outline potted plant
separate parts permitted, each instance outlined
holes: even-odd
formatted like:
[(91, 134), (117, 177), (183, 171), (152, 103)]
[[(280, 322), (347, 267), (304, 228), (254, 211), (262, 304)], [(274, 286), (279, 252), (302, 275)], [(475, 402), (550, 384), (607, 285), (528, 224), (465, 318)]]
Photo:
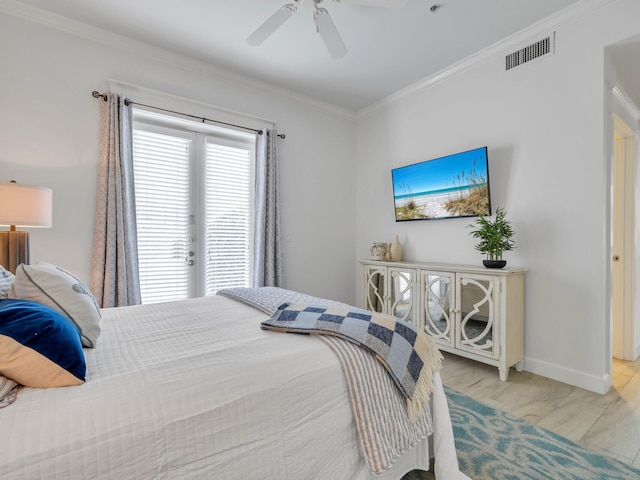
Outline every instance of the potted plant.
[(502, 268), (506, 265), (506, 261), (502, 259), (503, 252), (512, 250), (516, 247), (513, 238), (515, 234), (509, 221), (505, 220), (506, 211), (498, 207), (495, 214), (495, 218), (492, 222), (486, 216), (481, 216), (476, 220), (476, 224), (468, 227), (476, 227), (470, 234), (480, 242), (475, 245), (475, 249), (483, 253), (488, 257), (483, 261), (484, 266), (488, 268)]

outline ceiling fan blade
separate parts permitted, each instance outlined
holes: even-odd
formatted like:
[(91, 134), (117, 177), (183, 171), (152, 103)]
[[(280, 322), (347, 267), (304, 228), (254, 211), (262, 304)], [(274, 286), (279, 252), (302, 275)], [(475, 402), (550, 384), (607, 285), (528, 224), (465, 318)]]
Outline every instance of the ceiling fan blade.
[(317, 8), (314, 14), (314, 22), (315, 20), (317, 30), (325, 44), (332, 58), (336, 59), (344, 57), (347, 53), (347, 49), (338, 30), (337, 29), (327, 10), (323, 8)]
[(279, 9), (249, 36), (246, 40), (248, 44), (255, 46), (259, 45), (278, 29), (278, 28), (297, 11), (297, 4), (286, 4)]
[(406, 6), (408, 0), (334, 0), (335, 2), (360, 6), (380, 7), (397, 8)]

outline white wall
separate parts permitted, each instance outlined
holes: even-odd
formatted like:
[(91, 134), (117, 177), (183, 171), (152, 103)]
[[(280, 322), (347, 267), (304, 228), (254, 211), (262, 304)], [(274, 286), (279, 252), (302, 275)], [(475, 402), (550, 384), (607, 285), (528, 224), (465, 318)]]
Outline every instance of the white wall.
[[(355, 201), (353, 185), (355, 149), (355, 116), (351, 113), (290, 95), (283, 91), (237, 77), (196, 62), (49, 16), (42, 17), (55, 28), (17, 16), (0, 12), (0, 180), (52, 187), (54, 200), (53, 229), (31, 231), (32, 262), (39, 260), (60, 264), (89, 282), (91, 265), (99, 133), (99, 103), (90, 95), (93, 90), (106, 91), (109, 78), (276, 122), (278, 130), (287, 136), (279, 142), (283, 213), (282, 218), (285, 286), (311, 294), (351, 302), (355, 299), (353, 205)], [(186, 112), (207, 116), (217, 115), (211, 108), (202, 105), (187, 107), (200, 110)], [(85, 32), (80, 37), (66, 31)]]
[(389, 241), (396, 232), (404, 245), (404, 259), (478, 264), (482, 259), (468, 233), (469, 219), (455, 219), (394, 223), (390, 172), (392, 168), (485, 145), (489, 147), (492, 205), (506, 209), (516, 231), (517, 249), (504, 255), (510, 266), (527, 268), (525, 366), (527, 370), (597, 391), (607, 390), (609, 379), (609, 316), (608, 229), (609, 167), (604, 146), (606, 85), (605, 81), (604, 46), (639, 33), (640, 1), (624, 0), (610, 3), (556, 28), (556, 54), (504, 72), (504, 55), (546, 36), (544, 24), (511, 40), (503, 51), (480, 55), (464, 69), (457, 69), (454, 75), (410, 89), (360, 113), (358, 121), (357, 159), (356, 250), (358, 258), (367, 258), (373, 241)]

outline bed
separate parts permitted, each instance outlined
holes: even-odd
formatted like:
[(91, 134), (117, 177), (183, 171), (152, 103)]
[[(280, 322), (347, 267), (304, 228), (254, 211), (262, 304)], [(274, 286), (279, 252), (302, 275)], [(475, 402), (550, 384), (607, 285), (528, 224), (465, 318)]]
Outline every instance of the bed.
[(94, 348), (83, 348), (86, 361), (86, 381), (83, 385), (57, 388), (21, 388), (14, 404), (0, 410), (0, 478), (6, 479), (258, 479), (397, 480), (413, 469), (429, 470), (429, 458), (435, 456), (435, 473), (439, 479), (452, 480), (466, 478), (458, 469), (449, 414), (439, 372), (434, 375), (430, 405), (434, 432), (398, 457), (390, 468), (379, 474), (372, 473), (363, 458), (342, 367), (335, 353), (318, 336), (286, 334), (263, 330), (259, 326), (269, 315), (249, 305), (221, 295), (184, 301), (103, 309), (100, 336)]

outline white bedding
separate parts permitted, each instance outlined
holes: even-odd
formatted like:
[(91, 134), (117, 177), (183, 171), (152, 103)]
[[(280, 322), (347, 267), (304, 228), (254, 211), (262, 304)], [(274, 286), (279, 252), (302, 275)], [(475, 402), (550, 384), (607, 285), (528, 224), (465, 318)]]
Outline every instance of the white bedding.
[(435, 434), (399, 459), (392, 469), (377, 477), (370, 474), (359, 450), (350, 404), (340, 364), (334, 353), (316, 337), (262, 331), (259, 325), (268, 315), (227, 298), (216, 296), (185, 301), (103, 310), (103, 330), (96, 349), (85, 349), (88, 381), (82, 386), (47, 389), (23, 388), (14, 404), (0, 411), (0, 479), (192, 479), (329, 480), (400, 479), (405, 472), (417, 468), (428, 470), (430, 449), (436, 456), (436, 475), (441, 479), (467, 478), (458, 472), (449, 414), (439, 374), (435, 379), (432, 407)]

